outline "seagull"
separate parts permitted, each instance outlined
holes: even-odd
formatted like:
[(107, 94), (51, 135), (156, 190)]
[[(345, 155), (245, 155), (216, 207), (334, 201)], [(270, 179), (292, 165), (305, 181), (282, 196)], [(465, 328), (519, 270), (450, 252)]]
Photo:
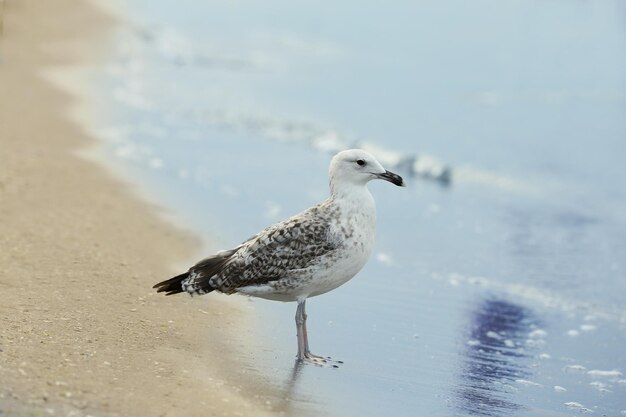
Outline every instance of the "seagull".
[(238, 294), (285, 302), (298, 302), (295, 318), (298, 344), (297, 361), (312, 363), (324, 366), (331, 362), (329, 358), (312, 354), (309, 348), (306, 320), (305, 302), (308, 298), (324, 294), (346, 283), (362, 269), (370, 255), (374, 244), (376, 227), (376, 211), (374, 199), (367, 187), (368, 182), (375, 179), (382, 179), (398, 186), (405, 186), (402, 177), (384, 169), (374, 156), (360, 149), (352, 149), (339, 152), (332, 158), (329, 169), (330, 197), (318, 204), (296, 215), (269, 227), (232, 249), (220, 251), (196, 263), (186, 272), (154, 285), (157, 291), (169, 295), (186, 292), (192, 295), (202, 295), (215, 291), (227, 294)]

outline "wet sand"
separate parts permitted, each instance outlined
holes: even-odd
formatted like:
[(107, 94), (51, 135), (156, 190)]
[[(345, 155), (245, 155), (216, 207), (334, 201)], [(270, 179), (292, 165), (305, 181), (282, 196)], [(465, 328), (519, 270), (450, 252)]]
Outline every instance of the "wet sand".
[(251, 384), (247, 374), (232, 375), (234, 348), (245, 343), (245, 332), (237, 332), (246, 318), (246, 303), (217, 296), (208, 302), (182, 297), (166, 298), (153, 292), (151, 285), (168, 276), (197, 253), (200, 242), (188, 233), (161, 220), (156, 208), (136, 198), (128, 186), (111, 177), (105, 169), (76, 155), (79, 151), (96, 145), (66, 114), (78, 100), (48, 83), (41, 75), (45, 68), (96, 63), (105, 43), (106, 30), (117, 23), (87, 2), (62, 1), (14, 1), (3, 2), (2, 33), (0, 39), (0, 248), (0, 318), (0, 415), (196, 416), (201, 415), (262, 415), (271, 413), (261, 394), (251, 400), (241, 395), (242, 385)]

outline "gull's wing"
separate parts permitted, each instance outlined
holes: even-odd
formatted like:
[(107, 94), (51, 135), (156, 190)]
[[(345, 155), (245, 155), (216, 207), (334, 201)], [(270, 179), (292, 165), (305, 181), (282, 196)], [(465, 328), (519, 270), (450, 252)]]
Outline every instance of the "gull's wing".
[(331, 236), (329, 223), (326, 217), (322, 215), (323, 206), (316, 206), (300, 214), (266, 229), (242, 244), (238, 249), (209, 281), (211, 287), (226, 293), (233, 293), (237, 288), (249, 285), (266, 283), (280, 279), (287, 273), (294, 270), (305, 269), (315, 264), (319, 259), (337, 248), (338, 244)]

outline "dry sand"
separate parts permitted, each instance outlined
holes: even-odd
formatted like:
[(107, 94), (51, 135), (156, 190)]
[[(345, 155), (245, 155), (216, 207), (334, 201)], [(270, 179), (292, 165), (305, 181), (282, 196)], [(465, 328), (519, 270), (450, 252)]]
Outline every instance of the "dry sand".
[(46, 82), (41, 76), (42, 70), (51, 66), (70, 65), (97, 59), (106, 29), (117, 23), (87, 2), (67, 0), (4, 0), (0, 46), (0, 335), (0, 415), (187, 416), (276, 414), (263, 404), (267, 397), (256, 398), (245, 375), (232, 371), (238, 365), (232, 348), (245, 343), (232, 329), (248, 325), (243, 305), (215, 296), (210, 303), (198, 304), (197, 298), (156, 296), (150, 286), (173, 272), (172, 265), (190, 257), (199, 243), (195, 238), (162, 221), (151, 206), (135, 197), (124, 184), (108, 175), (106, 170), (76, 156), (76, 151), (95, 144), (82, 129), (69, 120), (66, 114), (75, 99)]

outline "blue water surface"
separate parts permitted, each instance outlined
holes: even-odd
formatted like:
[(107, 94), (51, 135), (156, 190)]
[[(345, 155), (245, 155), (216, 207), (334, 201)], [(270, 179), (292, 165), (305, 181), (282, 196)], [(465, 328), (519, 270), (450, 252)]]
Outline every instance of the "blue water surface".
[[(245, 370), (256, 370), (278, 389), (277, 402), (287, 411), (336, 416), (546, 416), (570, 416), (582, 412), (616, 416), (626, 409), (626, 173), (626, 3), (619, 1), (499, 1), (326, 2), (248, 1), (218, 2), (134, 0), (124, 11), (129, 23), (116, 37), (116, 53), (101, 76), (99, 131), (108, 157), (146, 192), (212, 241), (211, 250), (233, 246), (266, 226), (327, 197), (327, 166), (333, 151), (350, 146), (366, 147), (405, 177), (410, 186), (402, 190), (384, 182), (369, 185), (378, 203), (378, 242), (371, 261), (354, 280), (334, 292), (307, 302), (313, 351), (345, 360), (339, 369), (293, 366), (295, 305), (255, 301), (255, 310), (268, 326), (255, 330), (260, 336), (241, 361)], [(418, 162), (434, 168), (451, 167), (450, 182), (434, 180), (417, 167)]]

